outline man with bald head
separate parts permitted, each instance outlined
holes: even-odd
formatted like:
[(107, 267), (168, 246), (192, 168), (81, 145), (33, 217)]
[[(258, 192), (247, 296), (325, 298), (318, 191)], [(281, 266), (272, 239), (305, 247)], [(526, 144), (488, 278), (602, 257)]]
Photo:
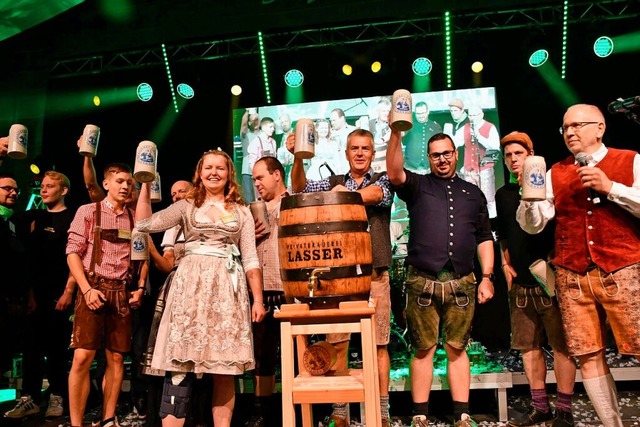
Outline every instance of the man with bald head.
[(532, 234), (540, 233), (550, 220), (555, 218), (555, 256), (552, 261), (556, 269), (556, 288), (569, 353), (578, 359), (585, 389), (600, 419), (605, 426), (622, 426), (615, 383), (605, 359), (606, 339), (606, 322), (610, 325), (620, 353), (638, 357), (640, 353), (640, 307), (637, 302), (640, 298), (640, 201), (640, 156), (637, 152), (606, 147), (602, 142), (606, 126), (602, 112), (594, 105), (578, 104), (567, 108), (560, 131), (571, 154), (564, 160), (553, 165), (546, 175), (546, 200), (535, 202), (520, 201), (516, 217), (524, 230)]

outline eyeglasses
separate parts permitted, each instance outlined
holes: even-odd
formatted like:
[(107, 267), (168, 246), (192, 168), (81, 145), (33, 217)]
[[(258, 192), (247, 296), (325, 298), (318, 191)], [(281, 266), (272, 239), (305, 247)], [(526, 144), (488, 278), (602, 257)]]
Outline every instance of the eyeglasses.
[(16, 188), (18, 187), (6, 186), (1, 186), (0, 188), (2, 189), (8, 193), (15, 192), (17, 196), (18, 195), (20, 194), (20, 189)]
[(559, 129), (560, 134), (563, 135), (566, 133), (569, 128), (573, 128), (575, 130), (579, 130), (585, 126), (591, 124), (599, 124), (599, 122), (595, 122), (591, 121), (592, 122), (576, 122), (566, 125), (561, 126)]
[(435, 161), (440, 159), (441, 157), (447, 160), (451, 159), (455, 151), (453, 150), (449, 150), (439, 153), (431, 153), (428, 155), (431, 160)]

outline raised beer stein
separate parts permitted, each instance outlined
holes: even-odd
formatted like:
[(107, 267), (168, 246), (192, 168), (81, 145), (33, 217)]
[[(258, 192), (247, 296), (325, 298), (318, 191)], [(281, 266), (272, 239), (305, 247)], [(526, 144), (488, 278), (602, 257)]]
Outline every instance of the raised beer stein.
[(81, 140), (81, 143), (79, 149), (79, 153), (84, 156), (91, 157), (95, 157), (97, 153), (98, 144), (100, 135), (100, 129), (97, 125), (87, 124), (84, 129)]
[(134, 167), (134, 178), (139, 182), (151, 182), (156, 179), (157, 155), (157, 146), (151, 141), (146, 140), (139, 143), (136, 151), (136, 155)]
[(310, 119), (302, 118), (297, 121), (295, 128), (295, 137), (294, 154), (296, 158), (307, 159), (314, 157), (315, 149), (315, 129), (314, 122)]
[(13, 124), (10, 128), (8, 138), (8, 150), (7, 154), (9, 158), (16, 159), (23, 159), (27, 157), (28, 147), (28, 131), (27, 127), (21, 124)]
[(411, 129), (413, 125), (412, 120), (412, 99), (411, 94), (408, 90), (402, 89), (398, 89), (393, 93), (392, 100), (392, 107), (390, 115), (390, 127), (397, 131), (407, 131)]
[(527, 156), (524, 161), (522, 171), (522, 192), (521, 199), (527, 201), (541, 201), (546, 199), (546, 164), (544, 158), (540, 156)]

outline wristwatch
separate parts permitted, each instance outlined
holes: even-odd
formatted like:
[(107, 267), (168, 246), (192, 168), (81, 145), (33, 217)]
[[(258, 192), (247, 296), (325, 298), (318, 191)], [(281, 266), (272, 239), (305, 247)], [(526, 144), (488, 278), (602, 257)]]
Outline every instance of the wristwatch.
[(492, 273), (486, 273), (482, 274), (483, 279), (484, 278), (488, 278), (492, 283), (495, 281), (495, 275), (492, 271)]

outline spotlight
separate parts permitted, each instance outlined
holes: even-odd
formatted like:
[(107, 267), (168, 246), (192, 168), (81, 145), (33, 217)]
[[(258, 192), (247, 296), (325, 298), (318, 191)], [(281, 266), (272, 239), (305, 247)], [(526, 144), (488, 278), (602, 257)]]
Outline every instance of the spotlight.
[(549, 58), (549, 54), (547, 50), (543, 49), (539, 49), (532, 53), (528, 61), (530, 66), (536, 68), (534, 67), (539, 67), (545, 63), (548, 59)]
[(412, 69), (415, 75), (420, 76), (426, 76), (431, 72), (432, 68), (432, 63), (428, 58), (424, 57), (419, 57), (413, 61), (412, 65)]
[(479, 61), (476, 61), (472, 64), (471, 68), (474, 73), (480, 73), (483, 69), (483, 63)]
[(344, 66), (343, 64), (342, 70), (343, 74), (347, 75), (345, 76), (350, 76), (352, 73), (352, 69), (351, 65), (347, 64), (345, 64)]
[(35, 175), (39, 175), (40, 173), (40, 169), (37, 164), (33, 163), (34, 164), (31, 164), (29, 168), (31, 172)]
[(233, 85), (231, 88), (231, 93), (236, 96), (239, 96), (242, 92), (242, 87), (239, 85)]
[(374, 61), (371, 65), (371, 71), (374, 73), (378, 73), (381, 69), (381, 63), (378, 61)]
[(191, 99), (195, 96), (195, 92), (191, 86), (185, 83), (181, 83), (177, 86), (176, 90), (179, 95), (186, 99)]
[(609, 56), (613, 52), (614, 48), (614, 44), (612, 39), (606, 36), (600, 36), (595, 42), (593, 47), (595, 55), (602, 58)]
[(144, 102), (148, 101), (152, 98), (153, 94), (153, 90), (150, 84), (146, 83), (142, 83), (138, 85), (137, 90), (137, 95), (140, 100)]
[(99, 106), (101, 102), (100, 97), (96, 95), (96, 96), (93, 97), (93, 104), (97, 107)]
[(304, 76), (302, 72), (296, 69), (290, 69), (284, 76), (284, 80), (287, 85), (288, 86), (293, 88), (300, 87), (304, 81)]

